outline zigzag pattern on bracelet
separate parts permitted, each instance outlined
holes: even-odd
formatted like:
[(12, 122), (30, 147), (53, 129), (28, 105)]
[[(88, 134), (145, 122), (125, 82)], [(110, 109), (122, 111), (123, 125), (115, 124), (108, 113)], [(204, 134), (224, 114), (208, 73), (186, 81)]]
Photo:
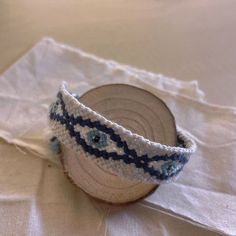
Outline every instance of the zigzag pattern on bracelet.
[[(150, 177), (150, 181), (145, 176), (143, 179), (148, 182), (160, 182), (171, 178), (177, 175), (182, 169), (184, 165), (188, 162), (189, 156), (192, 152), (183, 152), (182, 149), (188, 149), (189, 143), (183, 138), (183, 134), (178, 133), (178, 143), (180, 147), (173, 147), (181, 151), (171, 152), (171, 153), (167, 151), (164, 155), (159, 155), (149, 156), (146, 154), (142, 155), (138, 155), (136, 150), (129, 147), (127, 143), (120, 135), (116, 133), (114, 129), (101, 122), (100, 118), (96, 120), (83, 117), (83, 110), (80, 115), (71, 113), (67, 110), (68, 102), (66, 105), (64, 100), (70, 96), (74, 103), (79, 102), (78, 97), (76, 97), (71, 94), (63, 94), (63, 91), (60, 91), (57, 96), (57, 101), (52, 104), (49, 115), (50, 123), (56, 137), (63, 143), (65, 140), (61, 137), (61, 133), (56, 130), (58, 125), (64, 128), (71, 139), (75, 141), (77, 145), (81, 147), (86, 153), (97, 158), (102, 158), (106, 161), (114, 163), (114, 167), (120, 161), (129, 168), (134, 169), (132, 168), (142, 169), (144, 174), (148, 174)], [(133, 176), (125, 176), (131, 179), (142, 180), (142, 175), (140, 178), (140, 170), (138, 175), (136, 172)], [(117, 148), (117, 151), (109, 151), (108, 149), (112, 142), (113, 147)], [(80, 133), (86, 129), (87, 133), (86, 135)], [(121, 173), (121, 171), (117, 169), (117, 173)], [(112, 169), (116, 172), (115, 168)], [(157, 163), (161, 163), (158, 166)]]

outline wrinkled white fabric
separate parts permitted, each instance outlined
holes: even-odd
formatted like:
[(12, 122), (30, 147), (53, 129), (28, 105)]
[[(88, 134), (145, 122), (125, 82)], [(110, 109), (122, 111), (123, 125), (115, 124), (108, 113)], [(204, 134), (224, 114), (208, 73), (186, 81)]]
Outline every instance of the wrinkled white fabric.
[[(236, 153), (235, 147), (236, 135), (236, 109), (220, 107), (207, 104), (204, 100), (204, 93), (199, 89), (196, 81), (188, 82), (182, 82), (159, 75), (154, 74), (110, 61), (106, 61), (78, 50), (57, 43), (50, 39), (44, 39), (0, 77), (0, 83), (0, 136), (10, 143), (25, 147), (44, 158), (54, 161), (51, 156), (47, 145), (48, 131), (47, 118), (48, 106), (54, 98), (62, 80), (66, 80), (71, 90), (80, 94), (91, 88), (108, 83), (127, 83), (141, 87), (154, 93), (165, 101), (174, 114), (178, 125), (187, 130), (197, 143), (198, 150), (184, 170), (177, 182), (159, 187), (151, 196), (138, 205), (133, 206), (122, 212), (109, 214), (106, 218), (106, 231), (109, 235), (139, 235), (156, 235), (158, 232), (163, 235), (172, 235), (160, 220), (159, 227), (154, 225), (154, 218), (153, 214), (158, 215), (157, 209), (212, 230), (236, 236), (236, 179), (235, 175), (236, 165), (235, 159)], [(46, 233), (38, 215), (45, 216), (46, 212), (42, 213), (36, 200), (35, 207), (30, 207), (30, 218), (33, 222), (29, 230), (36, 230), (38, 235)], [(130, 223), (133, 219), (134, 229), (133, 234), (123, 226), (127, 216)], [(67, 209), (67, 214), (73, 218), (74, 212)], [(87, 207), (92, 208), (87, 199)], [(138, 209), (146, 205), (146, 210)], [(119, 230), (113, 230), (120, 224)], [(60, 203), (58, 211), (63, 208)], [(146, 217), (141, 216), (142, 211)], [(50, 174), (50, 168), (46, 171)], [(90, 220), (84, 216), (84, 220)], [(56, 195), (58, 190), (54, 190)], [(52, 200), (51, 204), (56, 204)], [(30, 231), (30, 235), (35, 235)], [(95, 210), (94, 214), (98, 214)]]
[(47, 122), (47, 116), (38, 114), (47, 114), (49, 105), (54, 99), (60, 85), (63, 80), (67, 81), (70, 87), (71, 91), (81, 94), (90, 89), (97, 86), (110, 83), (119, 83), (119, 82), (131, 84), (148, 89), (157, 87), (161, 90), (193, 97), (199, 99), (203, 99), (204, 95), (199, 89), (196, 81), (188, 82), (181, 82), (174, 79), (170, 79), (162, 75), (158, 75), (124, 66), (112, 61), (107, 61), (85, 53), (79, 50), (72, 49), (67, 46), (57, 44), (49, 39), (45, 39), (34, 47), (31, 51), (1, 76), (0, 97), (0, 106), (4, 112), (0, 113), (0, 126), (1, 128), (0, 135), (10, 143), (13, 143), (33, 149), (45, 156), (49, 157), (47, 138), (48, 129)]

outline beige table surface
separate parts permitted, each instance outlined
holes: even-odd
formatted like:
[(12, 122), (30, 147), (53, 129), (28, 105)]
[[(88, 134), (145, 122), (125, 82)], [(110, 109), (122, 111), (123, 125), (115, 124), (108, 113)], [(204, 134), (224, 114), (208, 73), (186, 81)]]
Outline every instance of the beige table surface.
[[(161, 73), (182, 80), (198, 80), (202, 89), (206, 92), (207, 100), (217, 104), (236, 106), (236, 26), (236, 1), (230, 0), (200, 0), (196, 1), (182, 0), (177, 1), (165, 0), (119, 0), (115, 1), (103, 0), (56, 0), (42, 0), (38, 1), (26, 0), (0, 0), (0, 72), (2, 72), (45, 35), (66, 43), (102, 57), (148, 70)], [(61, 171), (47, 162), (28, 154), (21, 154), (12, 146), (2, 143), (0, 147), (0, 164), (1, 168), (0, 191), (0, 212), (1, 216), (0, 225), (0, 235), (89, 235), (86, 226), (85, 221), (97, 222), (104, 215), (95, 210), (93, 220), (86, 216), (86, 209), (82, 207), (89, 201), (86, 197), (67, 181)], [(144, 216), (150, 217), (150, 225), (156, 224), (153, 235), (157, 235), (158, 227), (167, 226), (169, 235), (218, 235), (165, 215), (146, 210), (131, 207), (128, 214), (136, 214), (136, 220), (141, 221)], [(123, 226), (121, 218), (117, 218), (117, 222), (121, 227), (118, 235), (125, 235), (125, 230), (132, 226)], [(84, 222), (76, 222), (76, 214), (85, 214)], [(104, 225), (96, 230), (96, 235), (103, 235), (106, 230)], [(74, 217), (65, 215), (74, 208)], [(35, 214), (36, 208), (40, 208), (40, 215)], [(107, 235), (115, 235), (111, 228)], [(8, 195), (11, 201), (3, 200)], [(128, 216), (121, 215), (123, 220)], [(112, 218), (116, 218), (119, 214), (115, 214)], [(25, 200), (21, 201), (24, 195)], [(15, 164), (19, 168), (14, 168)], [(78, 202), (83, 203), (78, 206)], [(60, 208), (56, 208), (59, 203)], [(14, 180), (13, 176), (17, 176)]]
[(207, 99), (214, 103), (236, 106), (236, 26), (236, 0), (200, 0), (196, 1), (182, 0), (175, 1), (171, 0), (87, 0), (42, 0), (38, 1), (24, 0), (0, 0), (0, 72), (5, 69), (36, 42), (44, 36), (50, 36), (58, 40), (72, 45), (105, 58), (116, 60), (120, 62), (163, 74), (183, 80), (198, 80), (202, 89), (207, 92)]

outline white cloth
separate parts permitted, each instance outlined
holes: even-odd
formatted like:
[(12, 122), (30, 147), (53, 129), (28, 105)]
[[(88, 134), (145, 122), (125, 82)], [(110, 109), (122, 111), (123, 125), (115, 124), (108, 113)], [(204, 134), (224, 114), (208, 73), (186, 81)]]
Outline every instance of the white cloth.
[[(154, 215), (148, 208), (162, 210), (169, 214), (176, 216), (209, 229), (231, 235), (236, 235), (236, 179), (235, 175), (236, 165), (236, 151), (234, 146), (236, 139), (236, 109), (210, 105), (204, 99), (204, 93), (199, 90), (197, 82), (182, 82), (159, 75), (154, 74), (110, 61), (106, 61), (78, 50), (57, 43), (50, 39), (44, 39), (0, 77), (0, 83), (0, 136), (10, 143), (25, 147), (33, 152), (38, 153), (41, 157), (51, 159), (47, 144), (48, 131), (47, 118), (48, 106), (54, 98), (62, 80), (66, 80), (71, 90), (81, 94), (89, 89), (103, 84), (120, 82), (132, 84), (146, 89), (154, 93), (165, 101), (174, 114), (178, 125), (187, 130), (197, 143), (198, 150), (184, 170), (177, 182), (159, 187), (152, 195), (142, 202), (129, 208), (124, 212), (117, 214), (120, 218), (113, 214), (106, 218), (106, 230), (112, 235), (137, 235), (138, 231), (142, 235), (156, 235), (158, 231), (163, 235), (171, 235), (167, 228), (151, 225)], [(36, 232), (36, 235), (45, 234), (45, 227), (42, 227), (39, 217), (40, 208), (35, 205), (30, 208), (30, 222), (28, 228), (31, 235)], [(126, 221), (126, 217), (135, 224), (132, 234), (122, 225)], [(88, 212), (92, 208), (87, 199), (82, 195), (81, 201), (87, 204)], [(68, 216), (74, 220), (73, 216), (74, 212), (67, 209)], [(59, 205), (58, 209), (62, 215), (64, 206)], [(138, 213), (144, 205), (143, 215)], [(58, 230), (53, 231), (59, 233), (61, 228), (58, 224)], [(88, 217), (83, 216), (85, 221)], [(146, 224), (150, 224), (151, 229)]]

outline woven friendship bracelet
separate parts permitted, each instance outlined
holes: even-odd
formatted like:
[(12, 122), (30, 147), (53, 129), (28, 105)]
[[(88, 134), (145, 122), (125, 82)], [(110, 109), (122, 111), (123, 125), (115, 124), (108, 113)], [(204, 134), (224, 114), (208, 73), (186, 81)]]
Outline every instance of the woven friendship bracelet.
[(168, 146), (155, 142), (149, 140), (137, 134), (133, 133), (127, 129), (107, 119), (83, 104), (79, 101), (79, 97), (69, 92), (64, 82), (59, 91), (55, 102), (51, 105), (49, 115), (49, 124), (54, 135), (62, 144), (79, 155), (83, 152), (86, 157), (94, 161), (99, 166), (123, 178), (134, 181), (150, 183), (159, 183), (169, 180), (177, 175), (188, 161), (191, 154), (195, 152), (196, 146), (194, 142), (180, 129), (177, 130), (177, 147)]

